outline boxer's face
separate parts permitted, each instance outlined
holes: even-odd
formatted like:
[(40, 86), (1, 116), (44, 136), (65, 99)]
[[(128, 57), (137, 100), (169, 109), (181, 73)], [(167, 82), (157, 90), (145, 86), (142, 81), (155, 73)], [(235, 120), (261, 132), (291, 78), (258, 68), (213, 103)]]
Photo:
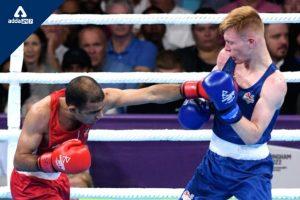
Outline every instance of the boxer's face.
[(93, 124), (103, 116), (104, 102), (102, 101), (100, 102), (87, 102), (85, 106), (84, 107), (80, 109), (76, 108), (74, 114), (75, 112), (75, 118), (82, 123), (91, 125)]
[(243, 63), (247, 61), (248, 60), (250, 55), (249, 54), (250, 51), (249, 46), (247, 40), (238, 33), (237, 32), (237, 31), (232, 28), (230, 28), (224, 32), (225, 48), (225, 50), (229, 52), (230, 55), (237, 64)]

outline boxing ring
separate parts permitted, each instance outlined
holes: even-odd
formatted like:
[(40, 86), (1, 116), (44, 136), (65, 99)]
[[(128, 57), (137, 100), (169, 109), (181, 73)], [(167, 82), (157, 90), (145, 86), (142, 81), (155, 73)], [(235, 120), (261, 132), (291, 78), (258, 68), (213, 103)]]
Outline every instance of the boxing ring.
[[(15, 50), (11, 57), (11, 62), (10, 73), (0, 73), (0, 83), (6, 83), (10, 84), (8, 97), (7, 130), (0, 130), (0, 141), (8, 141), (7, 170), (7, 182), (9, 183), (10, 177), (10, 173), (13, 168), (13, 157), (16, 147), (18, 137), (20, 133), (21, 115), (20, 92), (21, 94), (20, 84), (25, 83), (59, 84), (68, 82), (75, 77), (84, 74), (92, 77), (100, 83), (180, 83), (187, 80), (197, 80), (205, 76), (208, 73), (144, 73), (140, 72), (122, 73), (60, 73), (58, 77), (56, 73), (21, 73), (23, 58), (23, 44)], [(53, 14), (44, 23), (44, 25), (97, 24), (185, 24), (220, 23), (227, 14), (151, 14), (147, 15), (135, 14), (103, 15), (61, 15)], [(148, 129), (140, 130), (114, 130), (98, 129), (96, 130), (91, 130), (89, 136), (89, 141), (206, 141), (210, 140), (211, 130), (183, 130), (179, 129), (165, 130), (154, 130), (149, 131)], [(123, 199), (178, 199), (184, 188), (79, 188), (71, 188), (71, 198), (96, 198)], [(300, 23), (300, 14), (260, 14), (265, 23)], [(277, 129), (272, 132), (272, 141), (300, 141), (300, 130)], [(275, 199), (300, 199), (300, 188), (293, 189), (282, 188), (278, 189), (272, 189), (272, 194)], [(300, 72), (284, 72), (287, 82), (300, 82)], [(11, 198), (9, 186), (4, 186), (0, 188), (0, 198)]]

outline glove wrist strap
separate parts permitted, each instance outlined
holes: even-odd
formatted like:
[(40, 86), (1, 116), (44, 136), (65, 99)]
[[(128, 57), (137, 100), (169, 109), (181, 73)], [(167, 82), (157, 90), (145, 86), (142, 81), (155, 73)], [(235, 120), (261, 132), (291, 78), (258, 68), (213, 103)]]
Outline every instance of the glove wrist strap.
[(56, 171), (53, 166), (52, 164), (51, 155), (53, 155), (49, 152), (50, 153), (46, 153), (40, 156), (37, 161), (38, 169), (44, 172), (49, 172), (49, 173), (53, 172), (57, 172)]
[(219, 116), (222, 121), (227, 124), (233, 124), (237, 122), (242, 118), (242, 114), (238, 105), (237, 104), (232, 107), (220, 113), (220, 116)]

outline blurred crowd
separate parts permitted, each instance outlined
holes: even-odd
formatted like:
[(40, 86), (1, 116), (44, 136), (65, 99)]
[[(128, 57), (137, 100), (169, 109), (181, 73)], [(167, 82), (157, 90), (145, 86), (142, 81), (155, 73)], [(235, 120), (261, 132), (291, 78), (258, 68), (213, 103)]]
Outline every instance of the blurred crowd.
[[(122, 24), (103, 26), (91, 25), (87, 24), (83, 26), (76, 25), (68, 26), (42, 26), (29, 36), (24, 42), (24, 53), (23, 72), (147, 72), (209, 72), (216, 64), (217, 55), (224, 45), (224, 41), (219, 33), (217, 24), (204, 24), (184, 25), (164, 24), (126, 25)], [(244, 5), (250, 5), (263, 13), (300, 13), (300, 5), (298, 0), (184, 0), (67, 0), (54, 12), (58, 14), (121, 14), (140, 13), (144, 14), (159, 13), (170, 13), (175, 14), (194, 13), (201, 14), (226, 13), (234, 8)], [(274, 63), (282, 71), (300, 71), (300, 37), (299, 24), (265, 24), (265, 34), (267, 45)], [(31, 105), (55, 90), (64, 87), (64, 85), (30, 84), (23, 84), (21, 97), (22, 109), (22, 114), (25, 115)], [(182, 101), (161, 105), (150, 104), (139, 106), (133, 106), (110, 111), (110, 113), (159, 113), (166, 114), (177, 113)], [(280, 114), (300, 114), (300, 83), (289, 83), (287, 95)], [(0, 84), (0, 113), (5, 113), (7, 108), (7, 97), (9, 84)], [(110, 87), (125, 89), (144, 87), (148, 84), (102, 83), (103, 88)], [(1, 72), (8, 72), (11, 60), (7, 59), (1, 66)]]

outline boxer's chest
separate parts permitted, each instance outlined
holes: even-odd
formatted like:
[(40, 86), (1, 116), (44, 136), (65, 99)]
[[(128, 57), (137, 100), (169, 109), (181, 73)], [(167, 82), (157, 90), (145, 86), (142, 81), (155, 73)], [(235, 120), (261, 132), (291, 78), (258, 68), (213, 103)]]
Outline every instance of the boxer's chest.
[(263, 72), (251, 70), (249, 70), (244, 67), (236, 67), (233, 77), (235, 81), (236, 81), (240, 88), (246, 89), (249, 88), (259, 81), (259, 79), (263, 76)]

